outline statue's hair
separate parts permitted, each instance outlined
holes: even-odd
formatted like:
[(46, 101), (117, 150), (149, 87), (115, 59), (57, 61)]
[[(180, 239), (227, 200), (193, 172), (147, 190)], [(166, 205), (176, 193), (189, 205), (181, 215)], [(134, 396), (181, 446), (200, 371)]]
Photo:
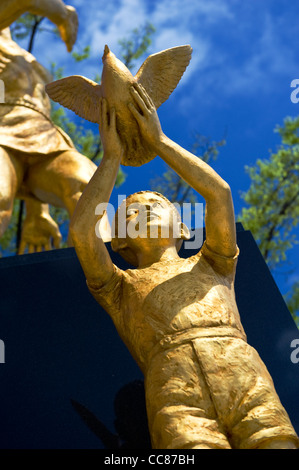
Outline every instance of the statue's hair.
[(127, 200), (137, 195), (148, 194), (148, 193), (157, 195), (158, 196), (165, 200), (169, 205), (172, 205), (171, 201), (162, 194), (156, 191), (146, 190), (142, 190), (144, 191), (139, 191), (132, 194), (127, 197), (126, 200)]
[[(111, 241), (111, 247), (114, 251), (119, 253), (126, 261), (135, 266), (139, 264), (136, 256), (129, 247), (123, 248), (119, 248), (119, 244), (120, 245), (117, 233), (117, 219), (119, 211), (120, 205), (116, 212), (115, 217), (113, 222), (114, 226), (114, 236)], [(142, 190), (144, 191), (139, 191), (132, 194), (128, 196), (124, 199), (122, 203), (131, 201), (129, 200), (136, 196), (149, 193), (158, 196), (164, 200), (173, 210), (179, 221), (180, 219), (180, 215), (178, 211), (171, 201), (162, 194), (156, 191), (146, 190)], [(177, 250), (178, 252), (182, 244), (182, 239), (178, 239), (176, 245)]]

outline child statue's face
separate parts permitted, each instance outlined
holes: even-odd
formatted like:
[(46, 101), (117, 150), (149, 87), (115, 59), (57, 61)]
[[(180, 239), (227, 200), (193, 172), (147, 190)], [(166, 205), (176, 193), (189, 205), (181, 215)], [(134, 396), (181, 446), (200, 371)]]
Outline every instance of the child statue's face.
[[(166, 199), (155, 193), (148, 192), (134, 194), (128, 197), (119, 208), (116, 220), (118, 227), (117, 242), (114, 244), (117, 252), (124, 248), (135, 253), (145, 251), (149, 249), (156, 250), (166, 248), (171, 246), (179, 248), (182, 236), (182, 225), (180, 217), (174, 206)], [(119, 222), (122, 222), (122, 237), (120, 237)], [(126, 220), (120, 220), (121, 218)]]
[(179, 221), (178, 217), (172, 205), (162, 198), (157, 195), (149, 193), (145, 193), (134, 196), (127, 201), (126, 210), (126, 226), (128, 235), (132, 238), (142, 238), (159, 239), (163, 238), (167, 239), (172, 238), (174, 230)]

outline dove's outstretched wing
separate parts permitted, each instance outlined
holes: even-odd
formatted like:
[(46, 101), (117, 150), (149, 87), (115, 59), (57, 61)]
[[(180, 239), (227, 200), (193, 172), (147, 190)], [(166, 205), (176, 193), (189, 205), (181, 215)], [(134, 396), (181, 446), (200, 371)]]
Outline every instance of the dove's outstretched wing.
[(135, 76), (136, 80), (146, 89), (157, 109), (163, 102), (165, 102), (172, 92), (175, 89), (191, 59), (192, 49), (190, 45), (184, 45), (165, 50), (161, 52), (151, 55), (146, 59)]
[(91, 122), (99, 123), (100, 115), (99, 100), (102, 96), (102, 91), (101, 86), (91, 80), (81, 76), (71, 76), (53, 82), (46, 85), (46, 92), (52, 100), (73, 111), (81, 117)]

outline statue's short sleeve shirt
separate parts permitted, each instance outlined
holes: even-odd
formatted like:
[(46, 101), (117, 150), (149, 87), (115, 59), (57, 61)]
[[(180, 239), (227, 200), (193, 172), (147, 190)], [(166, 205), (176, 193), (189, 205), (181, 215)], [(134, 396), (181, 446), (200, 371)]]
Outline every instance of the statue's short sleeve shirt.
[(199, 253), (186, 259), (182, 258), (155, 263), (142, 269), (130, 269), (122, 271), (115, 267), (115, 272), (108, 283), (103, 286), (92, 285), (88, 284), (89, 289), (95, 298), (111, 317), (121, 337), (143, 370), (148, 361), (151, 350), (166, 336), (180, 334), (184, 332), (204, 331), (217, 327), (229, 327), (245, 337), (235, 299), (234, 286), (235, 271), (238, 255), (238, 248), (234, 257), (225, 257), (215, 253), (205, 243)]

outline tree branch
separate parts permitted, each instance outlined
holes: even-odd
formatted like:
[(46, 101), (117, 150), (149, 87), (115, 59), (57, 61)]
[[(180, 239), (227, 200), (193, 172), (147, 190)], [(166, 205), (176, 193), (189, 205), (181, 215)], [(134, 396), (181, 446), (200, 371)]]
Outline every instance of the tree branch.
[[(285, 215), (286, 212), (293, 203), (296, 202), (297, 198), (299, 199), (299, 193), (296, 193), (291, 199), (285, 202), (277, 215), (278, 220), (279, 218), (280, 216)], [(277, 220), (277, 223), (273, 223), (272, 227), (271, 227), (265, 240), (266, 246), (270, 243), (274, 236), (274, 232), (278, 225), (278, 222)], [(268, 247), (265, 251), (264, 256), (266, 260), (267, 260), (269, 253), (269, 249)]]
[(34, 41), (37, 30), (41, 22), (43, 21), (44, 17), (39, 17), (35, 15), (34, 18), (35, 18), (31, 33), (29, 43), (27, 51), (31, 53), (33, 49)]

